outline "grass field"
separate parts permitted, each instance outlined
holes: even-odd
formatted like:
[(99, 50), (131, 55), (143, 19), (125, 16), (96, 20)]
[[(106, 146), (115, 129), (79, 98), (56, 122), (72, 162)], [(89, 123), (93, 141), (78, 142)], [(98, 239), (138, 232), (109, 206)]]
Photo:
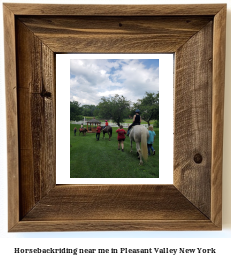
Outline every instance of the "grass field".
[[(130, 140), (127, 136), (124, 143), (124, 152), (118, 149), (117, 132), (116, 134), (117, 127), (113, 128), (113, 131), (111, 141), (108, 140), (108, 134), (105, 135), (105, 140), (101, 138), (104, 136), (101, 132), (100, 136), (100, 140), (96, 141), (96, 133), (87, 133), (86, 136), (80, 135), (78, 131), (81, 125), (70, 124), (70, 143), (72, 147), (70, 147), (70, 177), (73, 178), (159, 178), (159, 129), (153, 129), (156, 133), (155, 141), (153, 146), (157, 154), (149, 156), (148, 161), (141, 165), (139, 165), (139, 161), (136, 155), (136, 146), (133, 141), (133, 152), (130, 154)], [(75, 137), (73, 130), (75, 126), (77, 129), (77, 133)]]

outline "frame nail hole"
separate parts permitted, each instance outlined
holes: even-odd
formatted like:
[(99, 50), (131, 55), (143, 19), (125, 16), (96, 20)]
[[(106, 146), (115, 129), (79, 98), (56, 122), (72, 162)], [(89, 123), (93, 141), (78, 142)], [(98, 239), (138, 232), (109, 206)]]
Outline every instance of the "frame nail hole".
[(195, 153), (194, 159), (195, 163), (200, 164), (202, 161), (202, 155), (198, 153), (196, 155)]

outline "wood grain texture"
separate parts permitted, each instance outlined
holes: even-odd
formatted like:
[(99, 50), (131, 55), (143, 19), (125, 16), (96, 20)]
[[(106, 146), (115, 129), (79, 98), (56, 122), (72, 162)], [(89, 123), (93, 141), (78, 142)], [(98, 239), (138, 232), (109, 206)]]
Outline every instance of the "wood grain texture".
[(16, 22), (17, 40), (17, 55), (18, 89), (19, 132), (20, 154), (20, 217), (25, 216), (43, 196), (47, 194), (49, 190), (55, 186), (55, 107), (54, 102), (55, 94), (54, 90), (55, 86), (54, 81), (54, 53), (46, 46), (23, 24), (17, 20)]
[(6, 108), (7, 130), (7, 158), (8, 180), (8, 217), (9, 215), (8, 224), (8, 229), (11, 229), (19, 220), (19, 190), (18, 186), (19, 180), (19, 166), (18, 143), (18, 122), (17, 118), (18, 114), (17, 107), (17, 94), (16, 71), (16, 64), (15, 41), (15, 35), (14, 14), (7, 8), (3, 5), (4, 31), (5, 60), (5, 77), (6, 99)]
[(73, 220), (64, 220), (60, 221), (22, 221), (16, 224), (9, 232), (41, 232), (45, 231), (54, 232), (60, 231), (62, 232), (69, 231), (73, 232), (74, 231), (141, 231), (195, 231), (202, 230), (204, 231), (219, 230), (211, 221), (207, 220), (156, 220), (133, 220), (129, 221), (123, 220), (83, 220), (79, 221)]
[(34, 231), (43, 231), (43, 229), (47, 231), (72, 231), (76, 230), (81, 231), (109, 230), (113, 231), (120, 230), (181, 230), (191, 230), (195, 229), (210, 230), (217, 229), (211, 221), (205, 216), (172, 185), (122, 185), (81, 185), (77, 186), (73, 185), (58, 185), (45, 196), (22, 220), (21, 225), (14, 227), (12, 231), (18, 231), (26, 229)]
[(227, 10), (226, 6), (214, 17), (214, 27), (213, 50), (213, 95), (212, 118), (212, 122), (213, 126), (212, 131), (212, 155), (211, 178), (211, 182), (213, 190), (211, 196), (212, 201), (211, 208), (211, 219), (217, 226), (222, 227), (222, 177), (223, 141), (224, 110), (224, 100), (225, 78), (225, 67), (226, 27), (226, 14)]
[(209, 4), (173, 5), (70, 5), (48, 4), (25, 4), (5, 3), (4, 5), (14, 12), (15, 15), (53, 15), (68, 16), (72, 15), (79, 16), (178, 16), (185, 15), (189, 16), (196, 15), (204, 16), (209, 15), (214, 15), (218, 13), (222, 8), (225, 4)]
[(209, 218), (206, 217), (172, 185), (167, 186), (159, 185), (154, 186), (150, 185), (90, 185), (92, 186), (84, 185), (75, 186), (65, 185), (58, 185), (53, 189), (23, 218), (23, 221), (31, 221), (36, 220), (40, 221), (61, 220), (124, 220), (128, 221), (133, 220), (179, 220), (206, 220)]
[[(221, 172), (222, 154), (217, 155), (215, 150), (222, 151), (221, 140), (217, 141), (216, 136), (222, 132), (223, 113), (224, 63), (224, 46), (226, 5), (179, 5), (155, 6), (112, 6), (44, 5), (4, 4), (4, 10), (6, 69), (7, 106), (12, 105), (8, 111), (7, 126), (13, 129), (8, 135), (9, 181), (9, 212), (9, 231), (57, 231), (124, 230), (221, 230)], [(135, 53), (176, 52), (176, 83), (175, 90), (176, 96), (175, 119), (174, 185), (77, 185), (55, 186), (55, 52), (76, 52), (87, 53), (98, 52)], [(14, 88), (17, 76), (17, 93)], [(12, 59), (9, 64), (8, 57)], [(17, 54), (15, 60), (15, 49)]]
[[(174, 147), (174, 185), (197, 207), (208, 217), (211, 217), (210, 211), (211, 197), (211, 152), (212, 130), (212, 77), (212, 69), (213, 47), (212, 43), (213, 29), (213, 23), (211, 22), (201, 30), (176, 52), (176, 65), (175, 88), (175, 110)], [(199, 163), (195, 156), (200, 158)]]
[(87, 52), (92, 53), (99, 52), (118, 53), (142, 53), (145, 49), (145, 53), (153, 53), (154, 49), (156, 53), (169, 52), (174, 52), (187, 41), (210, 21), (213, 20), (211, 16), (200, 18), (193, 16), (189, 18), (185, 16), (181, 17), (95, 17), (74, 17), (20, 17), (19, 19), (27, 27), (53, 51), (57, 53), (62, 53), (65, 48), (65, 52)]

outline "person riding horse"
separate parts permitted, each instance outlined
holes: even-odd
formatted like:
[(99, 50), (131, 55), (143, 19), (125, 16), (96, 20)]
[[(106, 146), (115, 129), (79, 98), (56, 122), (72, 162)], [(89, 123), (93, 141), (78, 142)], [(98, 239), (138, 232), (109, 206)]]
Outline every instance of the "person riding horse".
[(105, 140), (105, 133), (108, 133), (109, 137), (109, 142), (110, 140), (110, 139), (112, 136), (112, 127), (109, 125), (108, 125), (101, 129), (101, 132), (103, 132), (103, 137)]
[(81, 127), (79, 129), (79, 136), (81, 132), (82, 134), (83, 132), (84, 137), (86, 134), (87, 130), (84, 126), (83, 128), (83, 124), (81, 124)]
[(133, 126), (138, 125), (140, 125), (141, 121), (140, 110), (138, 109), (134, 112), (136, 113), (133, 117), (133, 122), (128, 128), (127, 136), (129, 136), (130, 130)]
[(106, 119), (105, 121), (105, 127), (104, 125), (103, 129), (107, 127), (108, 125), (108, 123)]

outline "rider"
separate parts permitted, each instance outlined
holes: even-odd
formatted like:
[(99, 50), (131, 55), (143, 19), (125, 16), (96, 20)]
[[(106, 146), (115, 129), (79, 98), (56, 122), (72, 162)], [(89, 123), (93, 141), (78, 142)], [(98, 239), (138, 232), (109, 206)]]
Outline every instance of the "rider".
[(108, 123), (106, 119), (105, 121), (105, 127), (104, 125), (103, 129), (107, 127), (108, 125)]
[(135, 113), (136, 113), (133, 117), (133, 122), (128, 128), (127, 136), (129, 136), (129, 132), (132, 127), (136, 125), (140, 125), (141, 121), (140, 110), (138, 109), (136, 109)]

